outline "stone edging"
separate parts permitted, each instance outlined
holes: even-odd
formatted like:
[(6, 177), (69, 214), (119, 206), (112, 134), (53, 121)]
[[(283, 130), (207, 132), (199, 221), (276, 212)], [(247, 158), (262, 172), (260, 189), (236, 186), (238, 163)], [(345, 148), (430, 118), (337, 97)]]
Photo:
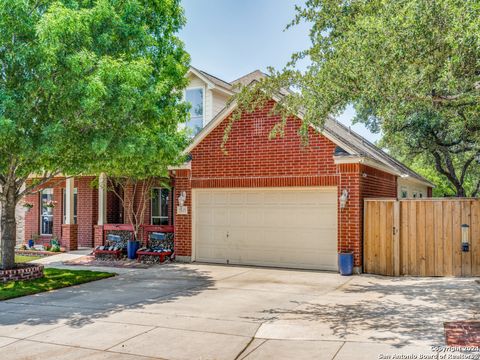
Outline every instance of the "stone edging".
[(43, 272), (44, 266), (40, 264), (16, 264), (17, 268), (5, 270), (0, 270), (0, 281), (4, 283), (9, 281), (30, 280), (40, 278), (44, 276)]

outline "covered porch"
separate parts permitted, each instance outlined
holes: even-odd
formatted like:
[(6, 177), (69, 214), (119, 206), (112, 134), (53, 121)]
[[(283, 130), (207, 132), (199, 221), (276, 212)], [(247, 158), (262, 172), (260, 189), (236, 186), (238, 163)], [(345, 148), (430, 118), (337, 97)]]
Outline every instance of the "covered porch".
[[(174, 232), (173, 193), (173, 179), (169, 188), (160, 185), (166, 182), (159, 181), (147, 189), (140, 186), (133, 186), (122, 189), (114, 189), (105, 174), (100, 174), (98, 181), (92, 176), (87, 176), (55, 178), (43, 185), (38, 192), (27, 196), (25, 200), (31, 207), (27, 212), (25, 218), (25, 242), (31, 239), (37, 244), (44, 245), (48, 244), (53, 240), (57, 240), (68, 252), (80, 248), (90, 248), (105, 244), (106, 236), (110, 233), (121, 233), (126, 237), (132, 237), (133, 227), (126, 212), (124, 202), (131, 202), (130, 211), (137, 209), (141, 204), (140, 198), (144, 197), (147, 201), (140, 220), (141, 225), (138, 239), (144, 245), (152, 232)], [(151, 194), (145, 197), (146, 190)]]

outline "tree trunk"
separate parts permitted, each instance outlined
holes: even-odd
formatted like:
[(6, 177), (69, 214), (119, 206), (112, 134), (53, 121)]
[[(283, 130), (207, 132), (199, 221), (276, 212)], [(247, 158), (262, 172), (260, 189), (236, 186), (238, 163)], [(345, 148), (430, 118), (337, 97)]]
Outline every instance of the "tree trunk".
[(16, 234), (16, 202), (14, 185), (6, 189), (5, 197), (5, 201), (0, 201), (1, 205), (1, 219), (0, 250), (1, 263), (0, 265), (2, 269), (12, 269), (15, 265), (15, 256)]
[(456, 186), (456, 197), (462, 198), (467, 196), (466, 193), (465, 188), (464, 190), (463, 186)]

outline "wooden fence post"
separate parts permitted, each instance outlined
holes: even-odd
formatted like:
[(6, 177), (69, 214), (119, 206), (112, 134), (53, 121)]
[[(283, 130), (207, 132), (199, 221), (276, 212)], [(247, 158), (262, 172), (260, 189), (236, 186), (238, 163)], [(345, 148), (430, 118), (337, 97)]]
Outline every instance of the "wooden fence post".
[(393, 215), (393, 258), (394, 276), (399, 276), (400, 274), (401, 257), (400, 256), (400, 228), (401, 230), (400, 221), (401, 221), (400, 216), (401, 216), (400, 209), (400, 203), (397, 199), (395, 202), (394, 200)]

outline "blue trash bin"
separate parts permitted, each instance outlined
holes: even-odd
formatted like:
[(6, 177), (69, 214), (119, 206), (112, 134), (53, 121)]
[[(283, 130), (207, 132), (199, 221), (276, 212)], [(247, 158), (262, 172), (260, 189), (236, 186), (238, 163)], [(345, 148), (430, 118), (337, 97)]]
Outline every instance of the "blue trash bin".
[(344, 276), (349, 276), (353, 274), (353, 263), (354, 265), (353, 256), (353, 252), (348, 252), (344, 253), (339, 253), (338, 256), (338, 265), (340, 274)]
[(34, 244), (34, 240), (30, 239), (29, 241), (28, 239), (28, 244), (29, 248), (33, 248)]
[(129, 259), (135, 259), (136, 257), (136, 253), (139, 247), (139, 242), (137, 241), (128, 241), (127, 248), (127, 255)]

